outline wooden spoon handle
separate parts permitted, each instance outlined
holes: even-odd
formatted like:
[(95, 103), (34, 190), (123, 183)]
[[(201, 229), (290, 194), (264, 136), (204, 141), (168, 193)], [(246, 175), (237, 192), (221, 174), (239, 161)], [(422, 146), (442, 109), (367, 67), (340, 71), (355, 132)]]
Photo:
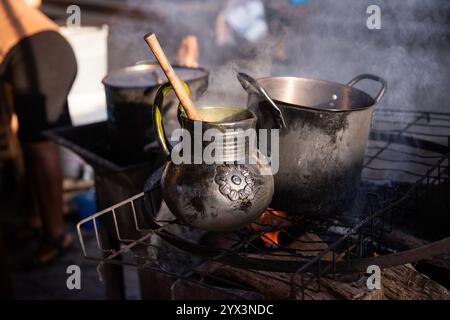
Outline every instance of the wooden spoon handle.
[(182, 83), (173, 69), (169, 62), (154, 33), (150, 33), (146, 35), (145, 34), (144, 39), (150, 48), (161, 67), (163, 71), (166, 75), (174, 90), (176, 95), (180, 101), (189, 118), (193, 120), (202, 120), (202, 119), (199, 113), (196, 109), (193, 103), (182, 84)]

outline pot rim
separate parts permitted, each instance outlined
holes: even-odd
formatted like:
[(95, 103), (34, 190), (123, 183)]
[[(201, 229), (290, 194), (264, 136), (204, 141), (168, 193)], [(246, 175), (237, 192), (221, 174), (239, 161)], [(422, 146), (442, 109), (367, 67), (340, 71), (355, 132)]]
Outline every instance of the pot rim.
[[(237, 123), (244, 123), (248, 122), (252, 123), (252, 122), (256, 124), (257, 117), (255, 113), (252, 111), (244, 107), (234, 106), (205, 106), (201, 107), (197, 107), (197, 109), (230, 109), (241, 110), (247, 113), (248, 113), (249, 116), (241, 120), (227, 122), (215, 121), (205, 121), (203, 120), (199, 122), (203, 123), (218, 126), (216, 125), (225, 126), (236, 126)], [(193, 120), (189, 118), (185, 115), (181, 113), (180, 112), (180, 117), (182, 117), (184, 121), (194, 123), (192, 122), (199, 121), (199, 120)]]
[[(108, 83), (108, 79), (121, 73), (131, 71), (141, 71), (146, 70), (150, 71), (161, 67), (156, 63), (146, 63), (142, 64), (133, 65), (114, 70), (105, 75), (101, 81), (104, 86), (109, 88), (122, 89), (134, 89), (155, 88), (167, 82), (166, 80), (160, 84), (156, 83), (153, 85), (148, 85), (144, 84), (138, 85), (117, 85)], [(176, 65), (172, 65), (174, 69), (179, 69), (200, 71), (202, 73), (198, 76), (194, 77), (182, 81), (189, 82), (194, 81), (199, 79), (204, 78), (209, 76), (209, 72), (206, 68), (200, 67), (193, 68)]]
[(364, 106), (358, 107), (354, 107), (349, 109), (335, 108), (321, 108), (313, 106), (305, 106), (283, 101), (273, 98), (274, 102), (278, 102), (283, 104), (283, 107), (286, 107), (296, 109), (301, 109), (307, 111), (336, 112), (349, 112), (360, 111), (368, 109), (376, 105), (374, 98), (364, 91), (349, 85), (327, 80), (309, 78), (290, 76), (268, 76), (255, 79), (259, 82), (260, 80), (262, 85), (264, 86), (263, 82), (269, 80), (279, 80), (292, 79), (297, 80), (312, 81), (327, 85), (337, 86), (356, 92), (365, 96), (369, 99), (370, 103)]

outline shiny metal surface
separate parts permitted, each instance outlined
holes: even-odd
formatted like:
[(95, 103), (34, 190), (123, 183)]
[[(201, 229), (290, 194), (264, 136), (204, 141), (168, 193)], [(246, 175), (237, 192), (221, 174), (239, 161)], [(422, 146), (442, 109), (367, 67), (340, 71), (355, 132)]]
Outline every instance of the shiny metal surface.
[[(127, 67), (110, 72), (102, 81), (104, 85), (112, 87), (127, 88), (136, 88), (154, 86), (167, 82), (167, 78), (159, 65), (155, 64), (146, 63)], [(191, 80), (201, 78), (207, 76), (208, 72), (204, 69), (200, 68), (191, 68), (174, 66), (174, 71), (176, 72), (180, 79), (186, 82)]]
[[(275, 182), (275, 192), (271, 206), (276, 209), (284, 210), (292, 214), (321, 215), (330, 215), (344, 212), (351, 204), (355, 196), (360, 177), (374, 106), (382, 97), (386, 89), (386, 82), (380, 79), (381, 89), (375, 98), (354, 87), (327, 81), (290, 77), (271, 77), (258, 80), (280, 109), (286, 122), (286, 128), (280, 130), (279, 152), (280, 166), (278, 173), (274, 176)], [(266, 100), (254, 91), (248, 91), (248, 107), (257, 114), (259, 128), (271, 129), (277, 127), (271, 109)], [(361, 75), (352, 80), (351, 85), (365, 79), (376, 80), (381, 78), (371, 75)]]
[[(256, 119), (253, 113), (245, 109), (234, 107), (205, 107), (196, 109), (206, 121), (202, 121), (202, 139), (206, 130), (213, 129), (222, 135), (223, 141), (231, 141), (223, 144), (222, 149), (223, 156), (216, 163), (208, 164), (203, 157), (198, 163), (193, 154), (195, 147), (191, 147), (191, 160), (177, 164), (169, 160), (164, 169), (161, 181), (163, 197), (172, 214), (185, 223), (196, 228), (211, 231), (229, 231), (244, 227), (258, 218), (271, 202), (274, 189), (273, 175), (266, 175), (270, 170), (267, 162), (263, 161), (265, 157), (255, 148), (244, 148), (248, 153), (239, 153), (238, 139), (227, 139), (236, 137), (236, 130), (244, 131), (256, 128)], [(170, 85), (164, 85), (159, 89), (153, 108), (154, 121), (158, 139), (164, 151), (169, 155), (172, 149), (163, 131), (160, 107), (163, 103), (163, 98)], [(194, 130), (196, 122), (181, 114), (179, 118), (182, 129), (188, 131), (191, 137), (199, 138)], [(204, 153), (210, 142), (202, 141), (200, 158)], [(191, 145), (199, 142), (191, 138)], [(183, 149), (183, 153), (188, 151)]]
[[(272, 99), (281, 102), (286, 106), (291, 105), (294, 107), (301, 107), (309, 109), (316, 109), (319, 111), (327, 110), (332, 111), (344, 111), (361, 110), (369, 107), (375, 104), (375, 100), (380, 100), (385, 91), (385, 88), (380, 91), (376, 98), (374, 98), (362, 91), (349, 85), (344, 85), (329, 81), (292, 77), (268, 77), (258, 79), (258, 81), (266, 90), (270, 95)], [(381, 78), (375, 77), (385, 82)]]
[(278, 128), (285, 128), (286, 124), (281, 111), (279, 108), (266, 91), (263, 86), (253, 78), (246, 74), (241, 72), (237, 73), (237, 77), (241, 85), (246, 91), (255, 90), (259, 95), (265, 99), (272, 108), (274, 113), (274, 116), (277, 121)]
[[(155, 141), (155, 135), (153, 130), (152, 117), (152, 105), (156, 96), (156, 92), (160, 84), (168, 81), (158, 64), (148, 64), (148, 63), (128, 67), (109, 73), (103, 80), (106, 95), (108, 122), (110, 127), (111, 135), (117, 137), (119, 143), (126, 144), (135, 150), (136, 153), (140, 153), (150, 144)], [(198, 98), (206, 89), (208, 85), (208, 71), (201, 68), (187, 68), (174, 66), (176, 73), (189, 85), (191, 91), (191, 95), (194, 100)], [(172, 130), (177, 127), (177, 123), (176, 106), (178, 101), (174, 95), (170, 97), (167, 97), (163, 109), (165, 123), (166, 127)]]

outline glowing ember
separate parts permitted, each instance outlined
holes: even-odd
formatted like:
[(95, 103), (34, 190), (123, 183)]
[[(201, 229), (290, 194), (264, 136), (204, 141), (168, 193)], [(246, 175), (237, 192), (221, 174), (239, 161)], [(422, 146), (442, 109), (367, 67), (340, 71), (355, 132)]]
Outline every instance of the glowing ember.
[(274, 231), (268, 232), (260, 236), (261, 239), (268, 245), (278, 245), (279, 243), (279, 239), (278, 239), (280, 232), (281, 231), (278, 230)]
[(290, 225), (290, 222), (286, 219), (287, 215), (285, 212), (272, 209), (268, 208), (255, 222), (250, 225), (251, 229), (258, 232), (262, 232), (270, 227), (274, 228), (276, 230), (270, 231), (260, 235), (261, 240), (267, 245), (275, 245), (279, 244), (279, 240), (280, 230), (277, 229)]

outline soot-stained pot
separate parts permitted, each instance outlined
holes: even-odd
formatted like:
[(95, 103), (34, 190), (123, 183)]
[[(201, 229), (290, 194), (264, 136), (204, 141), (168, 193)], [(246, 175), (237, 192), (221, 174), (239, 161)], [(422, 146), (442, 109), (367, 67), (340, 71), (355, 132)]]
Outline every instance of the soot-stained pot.
[[(277, 125), (281, 113), (285, 126), (279, 133), (279, 169), (275, 176), (275, 190), (272, 207), (294, 214), (319, 215), (331, 215), (341, 213), (349, 208), (355, 197), (359, 185), (362, 168), (374, 106), (380, 101), (386, 91), (386, 81), (374, 75), (364, 74), (356, 77), (346, 85), (327, 81), (290, 77), (272, 77), (262, 78), (252, 83), (246, 75), (237, 77), (248, 93), (248, 106), (258, 117), (258, 128), (272, 129)], [(381, 88), (374, 98), (353, 86), (365, 78), (381, 83)], [(278, 109), (274, 109), (261, 92), (261, 87), (274, 101)]]
[[(207, 164), (202, 158), (198, 164), (184, 162), (176, 164), (170, 159), (166, 164), (161, 181), (164, 199), (171, 212), (184, 223), (196, 228), (212, 231), (227, 231), (242, 228), (257, 219), (268, 206), (272, 198), (274, 186), (270, 168), (264, 156), (255, 148), (241, 148), (237, 139), (233, 139), (224, 144), (220, 151), (221, 156), (216, 163)], [(235, 137), (236, 131), (231, 132), (230, 129), (239, 130), (256, 129), (256, 117), (251, 111), (235, 107), (205, 107), (197, 109), (204, 119), (209, 121), (202, 121), (202, 134), (209, 129), (216, 129), (224, 141), (231, 137)], [(158, 138), (165, 152), (169, 155), (171, 151), (171, 147), (164, 135), (160, 122), (159, 106), (162, 102), (163, 93), (156, 100), (154, 106), (154, 122), (158, 133)], [(179, 118), (182, 130), (187, 130), (192, 138), (194, 136), (194, 126), (201, 122), (192, 120), (181, 114)], [(202, 153), (210, 143), (209, 141), (201, 144)], [(192, 147), (190, 159), (194, 159), (194, 147)], [(231, 121), (220, 121), (227, 118)]]
[[(117, 143), (128, 147), (129, 152), (142, 152), (145, 147), (155, 141), (152, 119), (152, 107), (158, 87), (168, 80), (158, 64), (145, 63), (128, 67), (109, 73), (102, 81), (105, 87), (107, 103), (107, 111), (110, 133)], [(208, 87), (208, 71), (202, 68), (188, 68), (175, 66), (174, 69), (181, 79), (189, 85), (192, 98), (197, 99)], [(166, 98), (162, 110), (166, 127), (172, 130), (177, 126), (176, 106), (179, 102), (173, 94)]]

